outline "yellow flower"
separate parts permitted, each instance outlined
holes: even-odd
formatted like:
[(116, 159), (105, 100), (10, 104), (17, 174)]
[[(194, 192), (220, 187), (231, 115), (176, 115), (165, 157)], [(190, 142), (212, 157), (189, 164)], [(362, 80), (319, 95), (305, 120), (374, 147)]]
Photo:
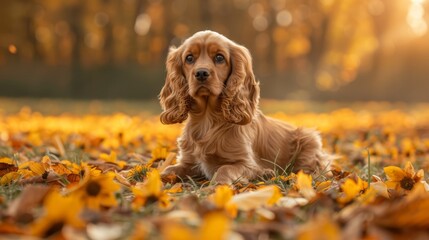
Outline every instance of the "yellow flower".
[(340, 203), (346, 204), (362, 194), (368, 187), (368, 183), (357, 176), (357, 179), (355, 180), (351, 178), (347, 178), (343, 184), (341, 184), (341, 189), (344, 193), (336, 200)]
[(81, 200), (86, 207), (93, 210), (100, 210), (106, 207), (113, 207), (117, 206), (117, 202), (115, 196), (115, 192), (119, 190), (120, 188), (119, 184), (114, 181), (115, 174), (110, 172), (96, 176), (90, 175), (88, 170), (85, 174), (83, 180), (76, 186), (70, 190), (71, 194)]
[(155, 168), (147, 174), (147, 178), (145, 182), (136, 184), (136, 186), (130, 188), (134, 194), (134, 198), (132, 203), (132, 207), (134, 210), (138, 210), (143, 207), (147, 206), (149, 204), (157, 202), (160, 207), (164, 209), (170, 207), (170, 197), (163, 191), (162, 187), (162, 183), (159, 172)]
[(117, 155), (115, 151), (111, 151), (111, 153), (109, 155), (105, 153), (101, 153), (99, 157), (101, 159), (105, 161), (105, 162), (112, 163), (116, 165), (121, 168), (121, 169), (125, 167), (126, 163), (125, 161), (119, 160), (117, 159)]
[(151, 170), (151, 168), (145, 165), (137, 165), (128, 171), (126, 175), (126, 179), (132, 183), (138, 182), (142, 182), (146, 179), (148, 172), (152, 171)]
[(79, 164), (77, 164), (68, 160), (62, 160), (61, 163), (69, 169), (70, 169), (71, 173), (74, 174), (81, 175), (85, 174), (85, 171), (89, 170), (90, 175), (93, 176), (98, 176), (101, 174), (101, 170), (100, 170), (95, 167), (90, 165), (86, 162), (83, 162), (83, 161)]
[(47, 195), (44, 202), (44, 215), (33, 223), (31, 230), (32, 234), (38, 236), (42, 238), (47, 238), (55, 235), (61, 232), (62, 228), (65, 226), (71, 226), (76, 228), (80, 228), (84, 227), (84, 222), (79, 216), (83, 207), (82, 202), (77, 199), (73, 196), (64, 196), (56, 190), (54, 190)]
[(152, 156), (152, 157), (149, 162), (149, 165), (151, 165), (155, 163), (166, 159), (169, 153), (167, 148), (165, 147), (158, 147), (154, 149), (153, 149), (151, 154)]
[(395, 166), (389, 166), (384, 168), (384, 171), (387, 177), (388, 181), (386, 181), (386, 184), (389, 189), (393, 189), (401, 193), (405, 193), (409, 191), (413, 188), (416, 183), (421, 182), (424, 178), (424, 171), (421, 169), (416, 173), (412, 164), (408, 161), (403, 169)]
[(89, 175), (93, 177), (100, 176), (101, 174), (101, 170), (97, 169), (96, 167), (92, 166), (85, 162), (81, 162), (80, 164), (73, 163), (68, 160), (63, 160), (59, 163), (66, 168), (71, 172), (67, 174), (67, 179), (69, 183), (66, 187), (70, 189), (73, 188), (77, 185), (79, 185), (80, 180), (89, 173)]

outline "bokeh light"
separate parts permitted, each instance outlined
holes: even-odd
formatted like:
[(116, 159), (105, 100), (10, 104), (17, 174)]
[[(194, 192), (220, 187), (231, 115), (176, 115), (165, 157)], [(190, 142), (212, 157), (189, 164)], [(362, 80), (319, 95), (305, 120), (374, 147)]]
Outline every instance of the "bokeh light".
[(140, 14), (137, 18), (135, 24), (134, 29), (137, 34), (142, 36), (147, 34), (149, 31), (152, 22), (150, 16), (146, 14)]
[(8, 49), (9, 53), (14, 54), (18, 53), (17, 52), (17, 48), (14, 44), (10, 44), (8, 47)]

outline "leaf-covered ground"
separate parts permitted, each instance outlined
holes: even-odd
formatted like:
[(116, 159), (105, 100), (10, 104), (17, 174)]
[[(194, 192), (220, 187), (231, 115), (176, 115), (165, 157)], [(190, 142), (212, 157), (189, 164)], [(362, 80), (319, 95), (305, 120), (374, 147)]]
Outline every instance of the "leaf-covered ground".
[[(218, 186), (205, 179), (179, 179), (173, 175), (161, 180), (160, 173), (165, 167), (175, 162), (175, 140), (182, 126), (163, 126), (156, 116), (116, 114), (103, 115), (81, 114), (43, 115), (26, 108), (15, 114), (0, 114), (0, 236), (12, 238), (27, 237), (61, 239), (347, 239), (408, 239), (429, 237), (429, 188), (425, 175), (429, 169), (429, 108), (414, 106), (403, 111), (378, 109), (374, 111), (342, 109), (322, 113), (272, 114), (273, 116), (298, 125), (317, 128), (322, 132), (325, 149), (340, 156), (332, 165), (332, 170), (323, 175), (312, 176), (301, 173), (285, 175), (280, 170), (277, 176), (269, 179), (258, 179), (246, 185)], [(360, 110), (370, 106), (362, 104)]]

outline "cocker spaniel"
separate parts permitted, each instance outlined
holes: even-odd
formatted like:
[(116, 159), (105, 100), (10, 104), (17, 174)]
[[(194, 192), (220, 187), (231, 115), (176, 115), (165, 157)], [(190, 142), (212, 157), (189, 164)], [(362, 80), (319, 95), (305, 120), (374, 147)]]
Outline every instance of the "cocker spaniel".
[(196, 33), (185, 41), (179, 48), (171, 47), (166, 62), (167, 73), (165, 84), (160, 93), (160, 102), (163, 109), (160, 118), (162, 123), (167, 124), (180, 123), (187, 120), (182, 134), (178, 140), (178, 163), (168, 167), (163, 171), (163, 177), (173, 173), (180, 177), (204, 176), (220, 184), (230, 184), (237, 180), (246, 181), (266, 174), (281, 173), (303, 170), (309, 173), (319, 172), (328, 167), (331, 156), (322, 150), (321, 138), (318, 132), (312, 129), (298, 128), (284, 122), (265, 116), (258, 108), (260, 94), (259, 83), (255, 78), (252, 68), (252, 60), (249, 51), (244, 47), (213, 31), (202, 31)]

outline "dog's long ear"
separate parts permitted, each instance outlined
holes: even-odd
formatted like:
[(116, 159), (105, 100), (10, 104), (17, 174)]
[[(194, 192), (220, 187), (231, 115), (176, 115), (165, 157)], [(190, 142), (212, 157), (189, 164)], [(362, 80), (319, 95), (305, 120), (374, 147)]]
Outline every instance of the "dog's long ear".
[(259, 84), (256, 80), (252, 68), (252, 61), (250, 53), (245, 47), (234, 44), (231, 44), (230, 48), (231, 54), (231, 63), (232, 70), (222, 94), (221, 110), (226, 121), (237, 124), (244, 125), (250, 123), (255, 115), (258, 107), (259, 97)]
[(164, 85), (159, 95), (160, 103), (163, 109), (163, 111), (160, 116), (161, 122), (165, 124), (169, 124), (180, 123), (187, 119), (190, 107), (190, 103), (191, 99), (188, 92), (188, 85), (182, 70), (182, 64), (181, 53), (180, 48), (171, 47), (168, 54), (166, 64), (167, 73)]

